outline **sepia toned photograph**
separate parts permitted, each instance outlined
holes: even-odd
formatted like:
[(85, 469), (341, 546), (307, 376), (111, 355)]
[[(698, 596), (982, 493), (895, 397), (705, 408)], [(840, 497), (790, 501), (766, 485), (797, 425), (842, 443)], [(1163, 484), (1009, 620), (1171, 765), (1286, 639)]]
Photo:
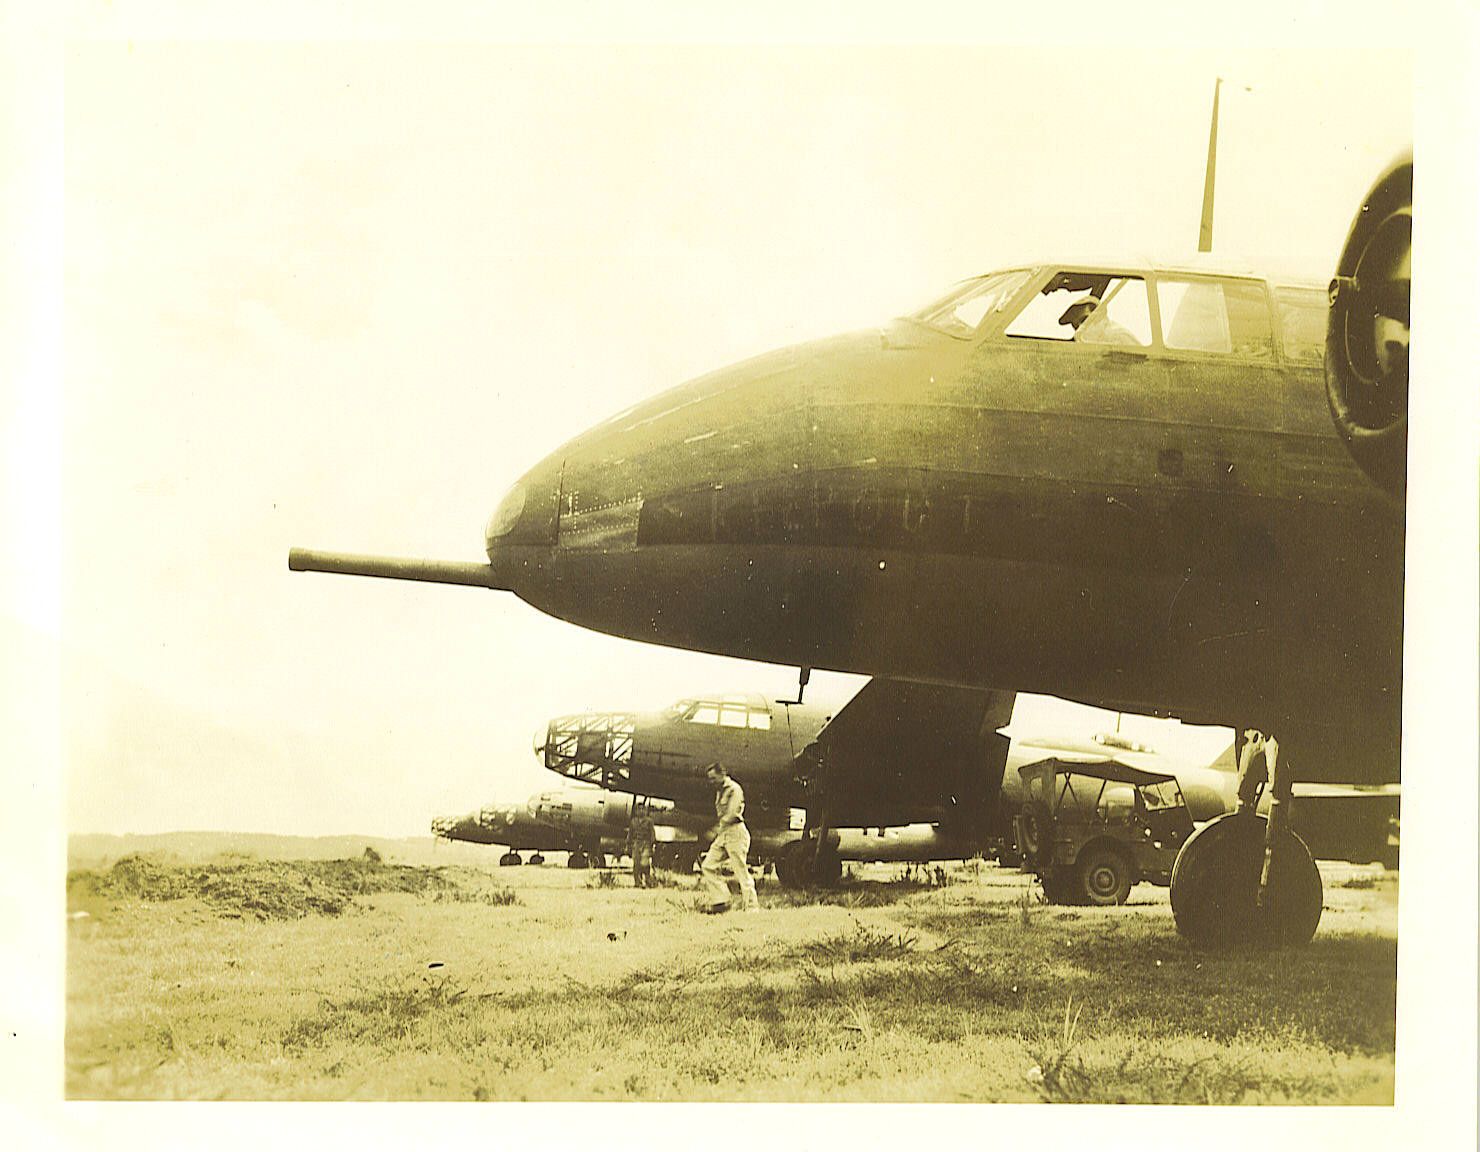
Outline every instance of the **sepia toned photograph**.
[[(1439, 454), (1410, 427), (1410, 315), (1424, 286), (1426, 61), (1421, 37), (1200, 39), (853, 36), (830, 24), (825, 35), (672, 35), (71, 36), (60, 45), (54, 547), (42, 608), (9, 612), (10, 648), (56, 670), (56, 885), (42, 906), (58, 938), (57, 1090), (66, 1111), (119, 1101), (1099, 1105), (1270, 1106), (1390, 1133), (1404, 1113), (1411, 1036), (1441, 952), (1420, 936), (1446, 881), (1474, 925), (1474, 716), (1457, 714), (1460, 827), (1442, 844), (1428, 759), (1445, 659), (1422, 655), (1445, 584), (1426, 557)], [(1471, 1088), (1456, 1135), (1473, 1135), (1474, 939), (1451, 976)], [(1413, 428), (1431, 427), (1434, 397), (1420, 335)], [(1473, 572), (1475, 518), (1469, 505), (1459, 560)], [(1403, 838), (1409, 784), (1429, 797)], [(1473, 655), (1471, 616), (1448, 626)]]

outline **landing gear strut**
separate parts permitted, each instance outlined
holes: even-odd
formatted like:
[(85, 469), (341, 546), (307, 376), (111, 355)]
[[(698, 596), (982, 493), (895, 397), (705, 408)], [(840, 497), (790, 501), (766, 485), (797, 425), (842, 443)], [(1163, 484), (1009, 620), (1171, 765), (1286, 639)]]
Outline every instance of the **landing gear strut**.
[[(786, 845), (775, 860), (776, 876), (785, 888), (799, 888), (836, 885), (841, 878), (843, 864), (837, 853), (838, 838), (830, 829), (831, 772), (827, 750), (820, 741), (813, 741), (800, 758), (809, 765), (798, 779), (808, 793), (807, 822), (801, 838)], [(811, 669), (802, 668), (801, 688), (805, 685)]]
[[(1312, 939), (1321, 918), (1323, 890), (1320, 874), (1306, 845), (1288, 826), (1292, 782), (1278, 764), (1278, 743), (1250, 730), (1240, 763), (1239, 808), (1204, 825), (1187, 840), (1176, 860), (1171, 877), (1171, 905), (1178, 932), (1196, 946), (1215, 949), (1246, 947), (1273, 948), (1303, 945)], [(1268, 820), (1255, 812), (1265, 779), (1272, 779), (1272, 801)]]

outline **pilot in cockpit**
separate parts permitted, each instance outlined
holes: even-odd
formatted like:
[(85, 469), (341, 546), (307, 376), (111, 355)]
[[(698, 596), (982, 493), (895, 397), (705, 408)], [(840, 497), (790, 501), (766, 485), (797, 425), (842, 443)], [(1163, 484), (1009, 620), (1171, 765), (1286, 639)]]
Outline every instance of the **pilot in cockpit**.
[(1059, 323), (1071, 325), (1075, 329), (1074, 341), (1082, 343), (1140, 346), (1140, 341), (1127, 329), (1110, 318), (1099, 297), (1092, 293), (1072, 303), (1060, 317)]

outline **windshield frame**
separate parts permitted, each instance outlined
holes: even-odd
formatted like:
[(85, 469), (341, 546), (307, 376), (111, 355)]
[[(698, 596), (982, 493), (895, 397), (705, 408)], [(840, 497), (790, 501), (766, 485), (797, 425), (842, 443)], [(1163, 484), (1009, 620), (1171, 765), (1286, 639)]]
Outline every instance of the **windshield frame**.
[[(1035, 266), (998, 269), (959, 282), (949, 291), (902, 318), (957, 340), (968, 341), (984, 334), (992, 317), (1001, 315), (1034, 279), (1039, 268)], [(997, 302), (983, 313), (974, 326), (953, 318), (942, 323), (944, 316), (983, 293), (990, 282), (1006, 279), (1008, 286)]]

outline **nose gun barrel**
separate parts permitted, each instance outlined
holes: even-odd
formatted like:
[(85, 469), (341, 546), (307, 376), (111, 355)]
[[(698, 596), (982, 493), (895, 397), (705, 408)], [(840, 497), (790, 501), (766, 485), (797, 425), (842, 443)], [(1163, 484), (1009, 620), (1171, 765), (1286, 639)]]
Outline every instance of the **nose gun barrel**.
[(482, 587), (498, 590), (509, 590), (495, 580), (491, 566), (486, 563), (463, 561), (441, 561), (416, 558), (384, 557), (293, 548), (289, 551), (289, 570), (321, 572), (414, 581)]

